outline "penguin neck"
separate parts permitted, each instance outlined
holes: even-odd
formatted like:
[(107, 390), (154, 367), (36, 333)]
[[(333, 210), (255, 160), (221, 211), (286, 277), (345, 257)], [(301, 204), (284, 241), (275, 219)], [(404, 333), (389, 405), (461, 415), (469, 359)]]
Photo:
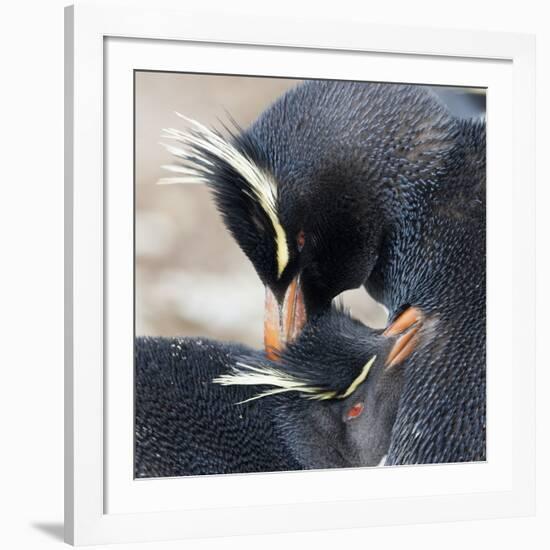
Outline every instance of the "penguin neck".
[(387, 232), (379, 250), (377, 262), (365, 283), (368, 292), (387, 307), (391, 314), (405, 305), (411, 304), (440, 311), (455, 308), (464, 309), (466, 292), (470, 303), (483, 300), (485, 280), (486, 217), (485, 212), (486, 197), (485, 158), (485, 124), (483, 120), (463, 121), (453, 146), (430, 177), (419, 180), (413, 185), (402, 185), (404, 200), (398, 214), (391, 216), (391, 230)]
[(390, 317), (407, 305), (419, 306), (425, 313), (434, 312), (456, 314), (456, 310), (464, 310), (484, 299), (485, 287), (485, 221), (484, 202), (467, 201), (462, 204), (455, 202), (456, 210), (447, 213), (447, 205), (453, 202), (438, 193), (434, 196), (428, 197), (414, 214), (396, 224), (385, 236), (380, 248), (376, 263), (364, 285), (369, 294), (388, 309)]

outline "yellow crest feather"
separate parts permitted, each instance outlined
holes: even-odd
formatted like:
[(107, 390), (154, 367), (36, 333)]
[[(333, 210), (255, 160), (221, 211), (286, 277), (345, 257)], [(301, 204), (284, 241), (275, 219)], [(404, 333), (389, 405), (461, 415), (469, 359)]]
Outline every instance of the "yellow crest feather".
[(199, 167), (194, 159), (196, 148), (204, 150), (226, 162), (246, 180), (254, 196), (269, 219), (275, 231), (277, 271), (278, 278), (280, 278), (289, 261), (289, 253), (286, 235), (277, 215), (277, 186), (273, 176), (255, 164), (223, 137), (200, 123), (183, 115), (175, 113), (190, 125), (190, 129), (186, 131), (169, 128), (164, 130), (163, 138), (176, 140), (186, 148), (182, 148), (167, 144), (161, 143), (171, 154), (184, 161), (184, 165), (166, 165), (162, 167), (180, 175), (170, 178), (162, 178), (157, 182), (161, 184), (192, 183), (207, 183), (213, 167), (207, 159), (201, 158), (202, 163)]

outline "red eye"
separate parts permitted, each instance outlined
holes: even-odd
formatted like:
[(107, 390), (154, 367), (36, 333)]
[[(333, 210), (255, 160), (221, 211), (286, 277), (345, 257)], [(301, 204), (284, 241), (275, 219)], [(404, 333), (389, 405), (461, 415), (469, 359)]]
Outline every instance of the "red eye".
[(303, 230), (299, 232), (296, 239), (298, 250), (299, 251), (301, 251), (303, 248), (305, 244), (305, 235)]
[(364, 409), (364, 404), (362, 403), (356, 403), (349, 409), (346, 416), (347, 420), (350, 420), (356, 418), (360, 416)]

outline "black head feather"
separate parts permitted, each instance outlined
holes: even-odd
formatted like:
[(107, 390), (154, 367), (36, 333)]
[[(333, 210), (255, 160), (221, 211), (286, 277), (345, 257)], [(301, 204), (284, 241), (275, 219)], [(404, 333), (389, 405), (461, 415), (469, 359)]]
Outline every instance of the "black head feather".
[[(256, 399), (271, 401), (279, 433), (295, 459), (308, 468), (318, 468), (377, 465), (387, 451), (401, 391), (402, 368), (386, 368), (385, 360), (394, 341), (355, 320), (342, 311), (333, 310), (310, 320), (296, 341), (289, 345), (276, 363), (255, 355), (241, 357), (228, 373), (217, 378), (216, 382), (225, 385), (256, 386), (256, 395), (250, 401)], [(361, 408), (361, 416), (355, 419), (349, 418), (350, 410), (358, 404)]]

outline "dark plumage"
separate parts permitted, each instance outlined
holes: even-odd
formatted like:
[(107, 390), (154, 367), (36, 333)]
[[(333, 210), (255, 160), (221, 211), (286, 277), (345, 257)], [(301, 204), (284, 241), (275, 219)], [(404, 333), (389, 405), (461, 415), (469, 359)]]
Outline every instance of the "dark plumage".
[[(260, 353), (240, 346), (196, 339), (137, 338), (136, 343), (136, 452), (135, 469), (137, 477), (172, 476), (377, 465), (387, 452), (403, 379), (401, 367), (384, 369), (385, 358), (394, 340), (370, 329), (341, 312), (331, 312), (312, 321), (276, 364)], [(359, 404), (361, 409), (355, 418), (348, 418), (349, 411)], [(257, 398), (264, 393), (285, 391)], [(296, 386), (289, 390), (289, 381)]]
[[(460, 135), (460, 127), (431, 92), (417, 86), (320, 81), (310, 81), (289, 91), (264, 112), (252, 126), (233, 139), (237, 149), (272, 176), (277, 185), (277, 215), (286, 233), (290, 261), (278, 279), (274, 261), (272, 225), (252, 195), (243, 192), (246, 186), (243, 179), (218, 160), (219, 169), (209, 181), (228, 227), (254, 264), (263, 281), (279, 295), (296, 273), (301, 272), (307, 308), (310, 313), (327, 308), (331, 300), (342, 291), (360, 286), (367, 280), (377, 262), (383, 240), (412, 211), (416, 210), (423, 197), (444, 173), (446, 161)], [(299, 250), (297, 236), (303, 231), (305, 238), (303, 249)]]
[(242, 405), (234, 404), (254, 395), (254, 388), (234, 386), (226, 388), (212, 383), (212, 379), (228, 370), (241, 354), (256, 355), (252, 350), (243, 346), (190, 338), (173, 339), (144, 337), (135, 339), (135, 477), (166, 477), (205, 474), (223, 474), (241, 472), (259, 472), (300, 469), (299, 464), (290, 457), (276, 433), (268, 404), (261, 400)]
[[(202, 140), (182, 138), (193, 152), (182, 156), (185, 165), (198, 173), (212, 188), (225, 222), (271, 292), (281, 305), (293, 283), (298, 280), (309, 317), (330, 307), (331, 300), (344, 290), (364, 285), (370, 294), (388, 308), (391, 322), (410, 305), (422, 311), (424, 323), (418, 334), (418, 347), (405, 362), (406, 379), (387, 461), (394, 464), (483, 460), (485, 456), (485, 122), (455, 119), (429, 90), (419, 86), (328, 81), (309, 81), (291, 90), (267, 109), (250, 128), (232, 138), (231, 146), (246, 162), (231, 162)], [(257, 166), (266, 193), (257, 193), (258, 184), (248, 165)], [(266, 197), (274, 197), (272, 208), (266, 208)]]
[(406, 382), (388, 459), (389, 463), (455, 462), (485, 460), (486, 432), (486, 308), (485, 125), (481, 122), (457, 122), (460, 133), (444, 166), (445, 172), (424, 196), (421, 190), (415, 193), (418, 207), (406, 215), (399, 225), (389, 234), (380, 250), (379, 260), (366, 285), (370, 293), (386, 304), (394, 317), (401, 304), (413, 304), (423, 310), (427, 320), (421, 333), (420, 344), (408, 361)]

